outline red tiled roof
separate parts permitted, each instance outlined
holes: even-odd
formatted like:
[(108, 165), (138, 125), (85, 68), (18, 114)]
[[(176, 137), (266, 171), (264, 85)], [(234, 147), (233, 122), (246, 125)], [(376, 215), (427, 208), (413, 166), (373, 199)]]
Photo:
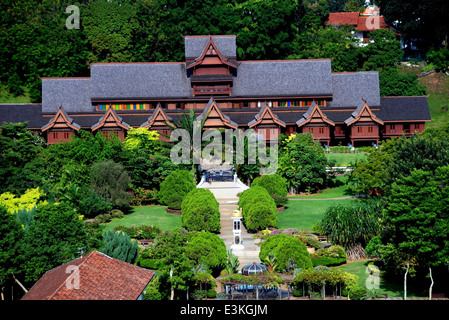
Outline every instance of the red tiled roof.
[(333, 25), (351, 25), (355, 26), (358, 24), (359, 12), (339, 12), (335, 13), (331, 13), (329, 14), (329, 18), (326, 24)]
[(388, 29), (388, 25), (385, 22), (385, 20), (383, 16), (360, 16), (357, 23), (356, 30), (361, 31), (372, 31), (378, 29)]
[[(154, 275), (152, 271), (110, 257), (97, 251), (93, 251), (86, 255), (55, 268), (45, 273), (36, 283), (21, 300), (136, 300), (143, 291)], [(78, 283), (75, 272), (78, 272), (79, 278)]]
[(386, 24), (383, 16), (360, 16), (360, 12), (341, 12), (337, 13), (330, 13), (329, 18), (326, 24), (331, 25), (351, 25), (355, 26), (357, 31), (371, 31), (377, 29), (388, 29), (388, 25)]

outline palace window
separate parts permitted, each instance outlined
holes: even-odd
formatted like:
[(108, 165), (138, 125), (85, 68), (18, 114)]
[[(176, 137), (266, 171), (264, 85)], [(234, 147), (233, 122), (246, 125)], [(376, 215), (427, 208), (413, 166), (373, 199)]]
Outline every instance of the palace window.
[(324, 127), (320, 127), (319, 129), (319, 133), (322, 134), (324, 134)]
[(368, 128), (368, 133), (373, 133), (373, 128), (374, 127), (370, 126)]
[(129, 103), (127, 104), (98, 104), (96, 109), (99, 111), (108, 110), (110, 107), (116, 110), (145, 110), (152, 109), (152, 105), (148, 103)]

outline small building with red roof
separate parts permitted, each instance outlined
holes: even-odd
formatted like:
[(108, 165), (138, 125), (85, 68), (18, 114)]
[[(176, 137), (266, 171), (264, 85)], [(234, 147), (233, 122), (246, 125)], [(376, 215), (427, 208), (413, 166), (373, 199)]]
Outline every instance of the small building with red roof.
[(25, 295), (21, 300), (141, 300), (143, 295), (143, 291), (154, 276), (154, 272), (108, 256), (97, 251), (92, 252), (46, 272)]

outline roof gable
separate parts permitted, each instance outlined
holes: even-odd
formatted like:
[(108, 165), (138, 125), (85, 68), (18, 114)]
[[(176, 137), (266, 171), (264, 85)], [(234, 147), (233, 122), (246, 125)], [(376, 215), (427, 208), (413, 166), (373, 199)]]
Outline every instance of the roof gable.
[(366, 100), (363, 100), (364, 103), (359, 106), (351, 115), (345, 122), (347, 125), (351, 125), (357, 122), (376, 122), (382, 125), (383, 125), (383, 121), (380, 119), (372, 112), (367, 103)]
[(227, 58), (223, 57), (212, 39), (210, 36), (210, 40), (204, 48), (203, 52), (200, 57), (199, 57), (192, 63), (187, 66), (186, 69), (189, 69), (202, 64), (207, 63), (205, 60), (206, 56), (216, 56), (217, 58), (213, 60), (213, 64), (224, 64), (230, 66), (234, 68), (236, 67), (235, 64), (229, 63)]
[(145, 128), (154, 127), (152, 126), (159, 127), (165, 127), (169, 126), (175, 128), (176, 126), (171, 122), (173, 119), (165, 114), (159, 103), (157, 107), (147, 121), (142, 124), (141, 127)]
[(273, 113), (271, 109), (268, 105), (267, 103), (264, 103), (259, 113), (255, 115), (253, 120), (248, 123), (249, 128), (252, 128), (258, 125), (271, 124), (276, 124), (280, 126), (285, 127), (286, 126), (285, 122), (284, 122), (278, 118), (278, 116)]
[(53, 128), (56, 129), (62, 129), (69, 128), (74, 130), (77, 131), (81, 128), (81, 126), (74, 122), (73, 119), (68, 116), (63, 110), (61, 105), (55, 116), (56, 117), (51, 118), (48, 124), (44, 125), (41, 129), (43, 132)]
[(309, 123), (325, 123), (332, 126), (335, 126), (335, 124), (332, 120), (328, 119), (326, 115), (322, 112), (318, 105), (317, 105), (314, 100), (311, 106), (310, 106), (308, 110), (296, 123), (299, 127)]
[[(152, 271), (145, 269), (123, 261), (115, 259), (97, 251), (93, 251), (88, 254), (48, 271), (42, 276), (21, 300), (136, 300), (143, 291), (154, 275)], [(78, 277), (78, 281), (79, 286), (75, 287), (75, 277)]]
[(106, 127), (114, 128), (119, 127), (126, 130), (129, 128), (129, 124), (123, 121), (123, 119), (119, 116), (117, 114), (114, 109), (114, 108), (109, 107), (104, 116), (101, 117), (98, 122), (91, 126), (92, 131), (98, 130), (98, 129)]
[(204, 121), (204, 128), (208, 128), (212, 127), (213, 128), (228, 127), (234, 129), (238, 129), (238, 124), (234, 122), (226, 115), (222, 113), (215, 101), (211, 98), (208, 103), (202, 114), (197, 117), (197, 122)]

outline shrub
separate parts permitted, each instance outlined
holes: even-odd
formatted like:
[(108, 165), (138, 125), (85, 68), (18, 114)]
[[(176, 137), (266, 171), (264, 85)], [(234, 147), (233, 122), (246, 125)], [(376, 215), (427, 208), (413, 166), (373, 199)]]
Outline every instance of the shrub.
[(276, 227), (277, 223), (277, 213), (276, 208), (274, 202), (263, 201), (257, 202), (257, 201), (249, 205), (245, 213), (244, 222), (248, 232), (255, 232), (265, 229), (269, 227)]
[(192, 175), (189, 171), (185, 170), (176, 170), (166, 177), (166, 179), (160, 184), (160, 191), (158, 196), (161, 203), (168, 206), (169, 209), (180, 210), (181, 206), (184, 196), (196, 188)]
[(275, 201), (269, 194), (265, 188), (258, 186), (254, 186), (244, 191), (240, 196), (239, 201), (239, 205), (242, 210), (243, 222), (249, 233), (250, 232), (255, 232), (271, 227), (276, 227), (277, 223), (277, 213)]
[(349, 291), (348, 295), (351, 300), (364, 300), (367, 293), (366, 289), (364, 287), (358, 286), (352, 287)]
[(116, 232), (111, 230), (103, 234), (103, 241), (105, 245), (101, 252), (111, 257), (130, 263), (134, 263), (138, 256), (138, 248), (137, 241), (132, 242), (130, 237), (125, 234), (120, 232)]
[(126, 227), (122, 225), (120, 225), (116, 227), (115, 226), (114, 230), (123, 232), (128, 235), (132, 238), (141, 240), (142, 239), (147, 239), (145, 240), (153, 239), (158, 235), (161, 233), (161, 229), (158, 227), (153, 225), (149, 226), (143, 225), (135, 227), (135, 226), (130, 227)]
[(323, 248), (318, 250), (311, 256), (313, 265), (314, 267), (322, 265), (325, 266), (335, 266), (343, 264), (347, 261), (347, 256), (343, 247), (336, 245), (328, 248)]
[(202, 230), (216, 233), (220, 231), (220, 218), (219, 205), (211, 191), (206, 189), (195, 188), (185, 196), (182, 202), (181, 209), (182, 213), (181, 218), (183, 227), (190, 231), (202, 231)]
[(270, 175), (263, 175), (257, 178), (253, 181), (251, 185), (252, 187), (256, 186), (260, 186), (266, 189), (275, 202), (277, 207), (280, 207), (286, 204), (288, 200), (287, 197), (287, 186), (284, 178), (277, 174)]
[(382, 227), (382, 202), (370, 200), (372, 201), (357, 201), (348, 206), (336, 205), (328, 208), (323, 218), (317, 226), (320, 233), (327, 236), (332, 243), (343, 246), (349, 258), (354, 259), (365, 257), (364, 247), (374, 236), (378, 235)]
[(203, 264), (214, 273), (219, 274), (221, 270), (225, 267), (227, 256), (226, 246), (223, 240), (218, 235), (208, 232), (197, 232), (189, 233), (189, 239), (186, 248), (186, 253), (189, 259), (194, 261), (199, 264)]
[(275, 264), (278, 271), (286, 270), (289, 259), (291, 258), (296, 268), (308, 269), (312, 267), (312, 262), (309, 254), (307, 250), (306, 245), (297, 238), (282, 234), (271, 236), (261, 244), (259, 256), (260, 260), (264, 261), (272, 252), (275, 257)]

